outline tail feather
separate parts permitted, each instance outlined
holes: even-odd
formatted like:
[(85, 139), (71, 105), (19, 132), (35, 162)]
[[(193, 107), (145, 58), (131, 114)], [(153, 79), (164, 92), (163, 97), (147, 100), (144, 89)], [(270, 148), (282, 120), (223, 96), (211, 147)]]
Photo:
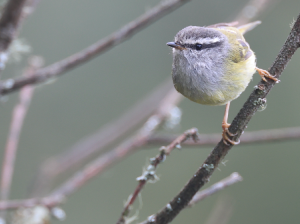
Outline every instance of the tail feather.
[(244, 34), (249, 31), (256, 27), (257, 25), (261, 24), (261, 21), (257, 21), (250, 23), (237, 27), (242, 34)]

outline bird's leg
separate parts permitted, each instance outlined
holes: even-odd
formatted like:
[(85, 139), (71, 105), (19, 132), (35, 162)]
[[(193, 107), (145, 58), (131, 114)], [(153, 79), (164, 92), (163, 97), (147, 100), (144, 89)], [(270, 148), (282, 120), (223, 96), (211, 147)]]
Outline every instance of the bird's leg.
[(266, 77), (267, 78), (271, 79), (277, 83), (280, 81), (280, 80), (273, 76), (267, 71), (256, 67), (256, 69), (259, 74), (264, 81), (267, 82), (267, 81)]
[(230, 124), (227, 123), (229, 110), (230, 104), (230, 102), (229, 101), (226, 105), (226, 107), (224, 117), (222, 123), (222, 128), (223, 130), (222, 135), (224, 144), (228, 145), (232, 144), (230, 145), (236, 145), (240, 143), (240, 140), (236, 141), (231, 140), (228, 136), (230, 136), (231, 137), (237, 135), (235, 134), (231, 134), (233, 133), (229, 132), (228, 128), (230, 127)]

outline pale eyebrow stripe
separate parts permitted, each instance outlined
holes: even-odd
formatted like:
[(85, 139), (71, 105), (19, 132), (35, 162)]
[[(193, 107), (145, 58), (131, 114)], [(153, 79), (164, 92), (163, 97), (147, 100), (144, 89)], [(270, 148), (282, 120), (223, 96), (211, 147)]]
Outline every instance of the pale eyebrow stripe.
[(213, 37), (215, 38), (199, 38), (198, 40), (186, 39), (183, 41), (185, 44), (211, 44), (223, 41), (218, 37)]

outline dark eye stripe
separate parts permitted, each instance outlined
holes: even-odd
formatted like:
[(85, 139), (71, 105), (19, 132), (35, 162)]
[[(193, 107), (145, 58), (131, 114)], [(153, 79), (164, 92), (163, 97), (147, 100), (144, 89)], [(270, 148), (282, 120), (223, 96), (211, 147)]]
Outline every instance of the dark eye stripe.
[[(221, 42), (215, 42), (217, 43), (207, 44), (200, 44), (201, 43), (193, 44), (184, 44), (181, 46), (185, 46), (183, 47), (188, 48), (198, 50), (202, 50), (204, 49), (216, 47), (221, 45), (223, 43)], [(200, 45), (202, 46), (200, 47), (199, 45)]]

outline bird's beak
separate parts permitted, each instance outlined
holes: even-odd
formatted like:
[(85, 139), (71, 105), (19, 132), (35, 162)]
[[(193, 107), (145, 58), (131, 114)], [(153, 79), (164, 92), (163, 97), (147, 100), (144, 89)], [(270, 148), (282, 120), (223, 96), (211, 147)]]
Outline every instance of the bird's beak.
[(175, 43), (176, 42), (168, 42), (167, 45), (173, 48), (180, 50), (184, 50), (187, 48), (184, 48), (184, 47), (180, 45)]

